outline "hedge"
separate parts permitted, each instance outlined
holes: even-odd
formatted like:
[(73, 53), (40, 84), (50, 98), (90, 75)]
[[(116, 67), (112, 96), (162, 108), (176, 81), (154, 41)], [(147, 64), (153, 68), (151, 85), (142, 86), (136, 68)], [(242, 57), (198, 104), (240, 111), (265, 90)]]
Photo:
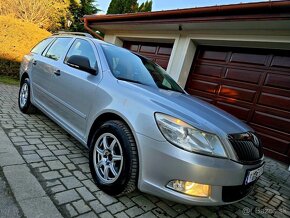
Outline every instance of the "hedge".
[(8, 16), (0, 16), (0, 74), (5, 75), (16, 77), (18, 76), (19, 68), (22, 57), (30, 51), (32, 47), (38, 43), (41, 40), (50, 35), (50, 33), (45, 30), (41, 29), (35, 25), (31, 23), (22, 21), (18, 19)]

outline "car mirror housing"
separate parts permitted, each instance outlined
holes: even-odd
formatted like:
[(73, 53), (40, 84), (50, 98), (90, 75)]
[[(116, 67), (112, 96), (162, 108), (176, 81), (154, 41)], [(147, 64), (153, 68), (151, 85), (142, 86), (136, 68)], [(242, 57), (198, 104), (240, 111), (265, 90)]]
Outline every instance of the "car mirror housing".
[(97, 70), (92, 68), (91, 68), (89, 59), (86, 57), (79, 55), (72, 55), (67, 61), (66, 63), (70, 66), (74, 68), (76, 68), (87, 72), (93, 75), (97, 75)]

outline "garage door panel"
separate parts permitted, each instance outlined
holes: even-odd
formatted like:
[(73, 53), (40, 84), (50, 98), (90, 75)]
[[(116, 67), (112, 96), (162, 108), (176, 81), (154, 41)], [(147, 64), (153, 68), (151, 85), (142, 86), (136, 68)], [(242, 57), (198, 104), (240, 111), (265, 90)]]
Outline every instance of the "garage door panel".
[(163, 43), (161, 43), (139, 42), (125, 41), (124, 40), (123, 47), (140, 54), (152, 60), (157, 62), (159, 65), (165, 69), (167, 68), (171, 54), (173, 46), (173, 44)]
[(290, 61), (289, 52), (270, 50), (221, 47), (210, 47), (200, 47), (194, 60), (189, 78), (186, 85), (186, 89), (190, 94), (198, 96), (204, 99), (210, 99), (211, 103), (223, 109), (251, 125), (257, 132), (261, 134), (265, 149), (266, 154), (283, 161), (290, 163)]
[(230, 62), (237, 63), (241, 63), (249, 65), (260, 65), (264, 66), (266, 65), (267, 57), (266, 55), (257, 54), (245, 53), (233, 53), (230, 59)]
[[(212, 103), (213, 103), (215, 95), (207, 94), (209, 93), (200, 92), (196, 90), (194, 90), (194, 93), (198, 93), (199, 94), (194, 97), (196, 97), (207, 102)], [(193, 95), (191, 92), (191, 90), (187, 90), (189, 94)]]
[(257, 84), (259, 83), (261, 77), (261, 73), (257, 73), (256, 71), (244, 70), (230, 68), (226, 70), (225, 79), (233, 80), (238, 81), (250, 83)]
[(229, 97), (235, 99), (244, 100), (242, 101), (252, 102), (256, 94), (256, 91), (247, 89), (230, 86), (225, 85), (221, 85), (220, 91), (219, 94), (221, 96)]
[(289, 148), (288, 141), (275, 137), (272, 137), (269, 132), (264, 132), (266, 133), (259, 132), (260, 137), (261, 135), (261, 140), (263, 141), (264, 145), (264, 147), (268, 148), (274, 151), (287, 155), (288, 150)]
[(282, 132), (290, 133), (290, 119), (285, 118), (272, 115), (273, 114), (267, 114), (262, 112), (256, 111), (255, 111), (252, 119), (252, 123), (257, 123), (255, 124), (263, 125), (272, 129), (274, 129), (278, 130)]
[(265, 82), (265, 86), (267, 86), (279, 88), (289, 90), (290, 88), (290, 77), (289, 75), (285, 75), (269, 73), (266, 78)]
[(191, 85), (197, 90), (204, 92), (215, 94), (217, 89), (219, 85), (219, 84), (211, 82), (200, 80), (193, 80), (192, 82), (191, 80)]
[(281, 109), (286, 111), (290, 111), (290, 97), (283, 96), (271, 94), (269, 93), (261, 93), (260, 98), (259, 96), (258, 104), (263, 105), (270, 107), (275, 107), (273, 108)]
[(159, 47), (158, 52), (157, 54), (162, 55), (167, 55), (168, 56), (169, 55), (170, 57), (172, 50), (172, 48), (170, 47)]
[(271, 63), (271, 67), (276, 67), (290, 69), (290, 57), (280, 56), (274, 56)]
[(225, 62), (227, 58), (227, 52), (216, 51), (204, 50), (202, 51), (201, 52), (199, 57), (202, 59), (213, 60), (217, 61), (221, 61)]
[(216, 106), (217, 106), (222, 109), (228, 112), (242, 120), (247, 121), (250, 112), (250, 108), (241, 107), (237, 105), (227, 103), (223, 102), (217, 101)]
[(212, 77), (216, 77), (221, 78), (223, 73), (223, 67), (217, 66), (203, 65), (199, 65), (201, 66), (196, 66), (195, 70), (196, 74), (201, 75), (209, 76)]

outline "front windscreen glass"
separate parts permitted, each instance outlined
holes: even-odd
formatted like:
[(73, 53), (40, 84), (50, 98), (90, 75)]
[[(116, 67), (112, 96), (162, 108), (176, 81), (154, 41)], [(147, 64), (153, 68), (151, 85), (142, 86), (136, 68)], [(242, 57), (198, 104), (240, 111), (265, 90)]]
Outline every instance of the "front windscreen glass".
[(167, 74), (165, 70), (155, 63), (141, 56), (134, 54), (129, 51), (125, 49), (110, 45), (104, 44), (103, 43), (102, 47), (106, 57), (110, 69), (113, 74), (117, 79), (146, 85), (163, 89), (175, 91), (184, 93), (183, 89)]

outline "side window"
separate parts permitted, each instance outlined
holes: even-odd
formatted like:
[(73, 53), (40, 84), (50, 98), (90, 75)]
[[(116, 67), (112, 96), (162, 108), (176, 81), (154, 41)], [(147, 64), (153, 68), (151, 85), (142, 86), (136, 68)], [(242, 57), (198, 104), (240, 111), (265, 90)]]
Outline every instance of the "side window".
[(97, 63), (95, 54), (93, 49), (91, 45), (88, 41), (81, 39), (76, 39), (75, 41), (69, 50), (65, 59), (65, 64), (69, 58), (74, 55), (78, 55), (83, 56), (89, 59), (90, 65), (92, 69), (96, 69)]
[(39, 54), (43, 52), (43, 51), (49, 44), (54, 38), (48, 38), (43, 40), (35, 46), (31, 51), (33, 53)]
[(65, 54), (67, 45), (69, 44), (72, 39), (73, 38), (57, 38), (53, 43), (44, 56), (50, 58), (54, 60), (58, 60)]

